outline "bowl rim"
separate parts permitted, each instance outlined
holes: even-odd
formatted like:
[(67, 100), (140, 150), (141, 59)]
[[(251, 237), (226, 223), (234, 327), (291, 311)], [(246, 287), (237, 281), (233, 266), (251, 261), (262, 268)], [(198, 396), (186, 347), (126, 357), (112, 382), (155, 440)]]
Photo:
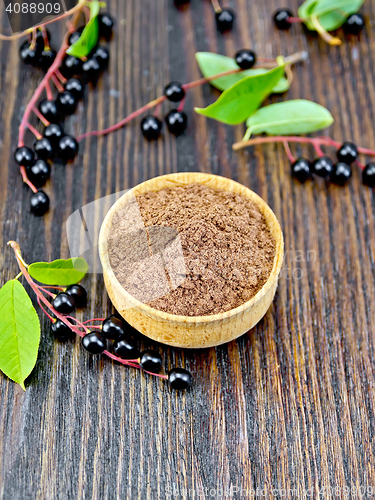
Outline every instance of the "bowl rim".
[[(245, 186), (229, 178), (198, 172), (180, 172), (155, 177), (138, 184), (121, 196), (112, 206), (107, 213), (101, 225), (98, 242), (99, 255), (104, 275), (106, 274), (112, 286), (114, 294), (119, 293), (134, 307), (142, 310), (148, 317), (155, 318), (159, 320), (193, 324), (202, 323), (210, 323), (231, 318), (254, 306), (269, 290), (278, 278), (283, 261), (284, 251), (284, 242), (280, 224), (271, 208), (258, 194)], [(252, 298), (233, 309), (212, 315), (198, 316), (190, 316), (176, 315), (159, 310), (139, 301), (127, 292), (118, 281), (110, 264), (107, 248), (108, 238), (112, 223), (112, 219), (115, 212), (123, 207), (124, 203), (139, 191), (146, 192), (158, 191), (165, 188), (166, 186), (154, 190), (146, 189), (159, 181), (171, 181), (171, 187), (176, 187), (193, 183), (207, 184), (213, 178), (229, 185), (221, 190), (224, 190), (240, 194), (246, 193), (247, 197), (253, 200), (260, 207), (262, 214), (266, 216), (267, 224), (272, 231), (276, 244), (274, 262), (269, 277), (262, 287)], [(195, 179), (188, 180), (191, 174)], [(272, 227), (268, 224), (272, 219)]]

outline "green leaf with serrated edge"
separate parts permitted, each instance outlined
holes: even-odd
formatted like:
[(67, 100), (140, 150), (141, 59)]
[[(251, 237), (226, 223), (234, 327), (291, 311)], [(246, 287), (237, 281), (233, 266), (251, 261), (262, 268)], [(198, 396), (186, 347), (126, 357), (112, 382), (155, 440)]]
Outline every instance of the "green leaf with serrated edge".
[(88, 265), (84, 258), (79, 257), (74, 259), (59, 259), (49, 263), (47, 262), (37, 262), (29, 265), (28, 270), (31, 277), (44, 284), (49, 285), (69, 286), (69, 285), (77, 283), (82, 280), (88, 270)]
[(310, 133), (330, 126), (334, 121), (332, 115), (327, 109), (320, 105), (310, 101), (297, 99), (273, 104), (264, 107), (258, 110), (247, 119), (246, 124), (248, 128), (245, 138), (248, 139), (251, 134), (256, 134), (265, 133), (269, 135), (300, 135)]
[[(220, 73), (236, 69), (238, 69), (238, 66), (233, 58), (214, 53), (206, 52), (197, 52), (195, 56), (203, 76), (207, 78)], [(264, 68), (257, 68), (243, 71), (216, 79), (210, 81), (209, 83), (218, 89), (222, 91), (226, 90), (239, 81), (249, 76), (267, 73), (268, 70)], [(288, 81), (283, 75), (272, 90), (272, 93), (282, 93), (287, 91), (290, 86)]]
[(19, 384), (25, 390), (24, 382), (34, 367), (36, 362), (40, 339), (40, 324), (38, 316), (26, 291), (22, 285), (18, 280), (9, 280), (0, 290), (0, 370), (11, 379)]
[(97, 0), (92, 0), (89, 5), (90, 11), (90, 19), (79, 38), (76, 42), (72, 44), (66, 52), (67, 54), (78, 58), (82, 58), (88, 56), (93, 49), (96, 45), (98, 41), (99, 29), (98, 21), (97, 17), (100, 11), (100, 2)]
[(346, 20), (349, 15), (358, 11), (364, 2), (364, 0), (308, 0), (299, 7), (298, 12), (299, 17), (305, 20), (305, 23), (308, 29), (315, 31), (316, 29), (311, 20), (311, 16), (315, 16), (318, 17), (319, 22), (326, 31), (331, 31), (339, 28)]
[(206, 108), (194, 108), (197, 113), (230, 125), (235, 125), (244, 122), (249, 115), (253, 113), (270, 93), (284, 72), (284, 65), (279, 66), (261, 75), (250, 76), (240, 81), (222, 93), (216, 102)]

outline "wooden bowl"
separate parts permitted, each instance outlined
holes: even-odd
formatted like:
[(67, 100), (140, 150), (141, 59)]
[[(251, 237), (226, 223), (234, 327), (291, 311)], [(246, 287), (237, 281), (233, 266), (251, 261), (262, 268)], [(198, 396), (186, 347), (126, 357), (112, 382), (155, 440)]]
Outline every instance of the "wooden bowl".
[[(118, 199), (109, 211), (103, 222), (99, 237), (99, 251), (107, 292), (114, 306), (127, 322), (145, 335), (157, 341), (173, 346), (189, 348), (203, 348), (219, 345), (230, 341), (240, 336), (256, 325), (267, 311), (273, 299), (277, 287), (278, 279), (283, 259), (283, 235), (276, 216), (262, 198), (249, 189), (230, 179), (203, 173), (190, 172), (165, 175), (151, 179), (138, 185)], [(268, 279), (261, 289), (250, 300), (231, 310), (218, 314), (206, 316), (183, 316), (173, 315), (153, 308), (140, 302), (128, 293), (119, 283), (110, 264), (108, 252), (108, 239), (111, 229), (113, 216), (117, 210), (122, 209), (135, 196), (151, 191), (155, 192), (167, 187), (183, 186), (192, 183), (203, 183), (214, 190), (224, 190), (237, 193), (252, 200), (259, 208), (266, 220), (270, 231), (276, 242), (276, 251), (272, 270)]]

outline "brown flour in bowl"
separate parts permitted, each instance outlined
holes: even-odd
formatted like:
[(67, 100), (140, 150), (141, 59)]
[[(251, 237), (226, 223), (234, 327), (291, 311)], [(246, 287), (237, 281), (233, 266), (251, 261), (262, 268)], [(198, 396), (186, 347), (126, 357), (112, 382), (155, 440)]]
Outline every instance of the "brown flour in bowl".
[(200, 316), (216, 314), (235, 308), (252, 298), (267, 281), (273, 266), (276, 246), (262, 214), (256, 204), (245, 197), (226, 191), (211, 189), (202, 184), (195, 183), (182, 187), (169, 188), (140, 195), (127, 207), (114, 213), (108, 245), (110, 263), (119, 283), (132, 295), (155, 308), (175, 315)]

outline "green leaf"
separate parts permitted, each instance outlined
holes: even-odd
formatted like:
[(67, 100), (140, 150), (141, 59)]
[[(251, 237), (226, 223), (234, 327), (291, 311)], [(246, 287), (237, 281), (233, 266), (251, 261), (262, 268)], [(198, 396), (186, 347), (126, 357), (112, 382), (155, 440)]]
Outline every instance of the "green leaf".
[[(234, 59), (230, 57), (208, 52), (197, 52), (195, 56), (203, 76), (207, 78), (220, 73), (236, 69), (239, 69)], [(257, 68), (243, 71), (216, 79), (210, 81), (210, 84), (222, 91), (226, 90), (241, 80), (249, 76), (257, 75), (266, 73), (269, 71), (264, 68)], [(272, 93), (283, 93), (289, 89), (289, 81), (283, 75), (272, 90)]]
[(29, 264), (28, 271), (31, 277), (44, 284), (49, 285), (69, 286), (69, 285), (77, 283), (83, 278), (88, 270), (88, 265), (84, 258), (79, 257), (79, 258), (65, 260), (61, 258), (50, 263), (46, 262), (37, 262), (30, 265)]
[(99, 32), (98, 20), (97, 17), (100, 11), (100, 4), (99, 0), (93, 0), (89, 3), (90, 13), (90, 19), (79, 38), (76, 42), (72, 44), (66, 52), (67, 54), (78, 58), (82, 58), (88, 56), (95, 46), (97, 44)]
[(346, 20), (349, 15), (358, 11), (364, 2), (364, 0), (307, 0), (298, 8), (298, 14), (300, 18), (304, 19), (307, 27), (313, 31), (317, 31), (311, 20), (311, 16), (315, 16), (318, 17), (319, 22), (326, 31), (331, 31), (339, 28)]
[(265, 133), (269, 135), (300, 135), (310, 133), (330, 126), (334, 121), (332, 116), (328, 110), (319, 104), (310, 101), (297, 99), (278, 103), (263, 107), (250, 116), (246, 123), (248, 129), (245, 137), (249, 138), (251, 134), (256, 134)]
[(216, 102), (206, 108), (194, 108), (197, 113), (217, 120), (227, 124), (234, 125), (241, 123), (258, 108), (267, 96), (271, 93), (272, 89), (280, 79), (284, 72), (284, 65), (281, 65), (263, 74), (246, 77), (223, 92)]
[(25, 390), (24, 382), (34, 367), (36, 362), (40, 339), (40, 324), (38, 316), (26, 291), (22, 285), (18, 280), (9, 280), (0, 290), (0, 368), (4, 374), (19, 384)]

